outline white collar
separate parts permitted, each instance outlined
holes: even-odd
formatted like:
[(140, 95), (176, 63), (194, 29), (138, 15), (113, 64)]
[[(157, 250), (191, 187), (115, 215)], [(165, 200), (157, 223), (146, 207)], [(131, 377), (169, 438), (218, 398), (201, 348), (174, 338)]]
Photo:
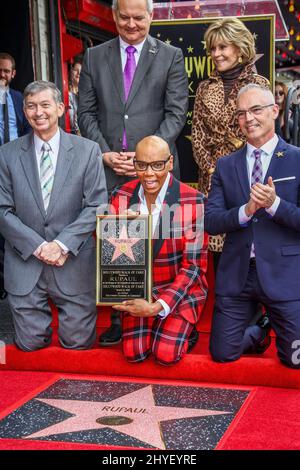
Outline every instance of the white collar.
[[(165, 197), (171, 176), (169, 172), (164, 183), (160, 190), (159, 194), (157, 196), (155, 203), (156, 207), (161, 207), (165, 198)], [(142, 185), (140, 185), (138, 195), (141, 203), (145, 203), (145, 198), (144, 189)]]
[[(126, 43), (121, 37), (122, 36), (119, 36), (120, 46), (126, 53), (126, 48), (132, 44), (130, 44)], [(141, 51), (146, 40), (146, 37), (141, 43), (133, 45), (132, 46), (136, 48), (137, 52), (140, 54)]]
[[(262, 146), (260, 148), (261, 151), (268, 155), (272, 155), (278, 143), (278, 137), (275, 133), (274, 136)], [(253, 154), (254, 150), (257, 150), (257, 147), (256, 147), (251, 144), (247, 142), (247, 156), (249, 156), (249, 157)]]
[[(48, 143), (50, 146), (52, 151), (57, 154), (59, 149), (60, 139), (60, 132), (59, 127), (57, 131), (55, 134), (48, 142)], [(38, 153), (41, 153), (42, 151), (43, 144), (46, 142), (43, 140), (38, 136), (34, 133), (34, 142), (35, 148)]]

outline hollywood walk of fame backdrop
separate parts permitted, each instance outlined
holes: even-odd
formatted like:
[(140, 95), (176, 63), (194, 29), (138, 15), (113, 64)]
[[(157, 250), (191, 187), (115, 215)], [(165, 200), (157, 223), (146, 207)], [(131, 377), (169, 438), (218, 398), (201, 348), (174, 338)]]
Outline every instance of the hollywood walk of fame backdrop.
[(60, 378), (46, 389), (0, 420), (0, 439), (22, 439), (92, 444), (124, 448), (182, 450), (205, 450), (214, 449), (238, 413), (249, 395), (250, 390), (229, 388), (182, 385), (165, 385), (154, 383), (90, 380), (78, 380), (67, 378)]
[[(189, 105), (185, 127), (178, 138), (176, 143), (179, 154), (181, 177), (181, 181), (189, 183), (194, 183), (197, 187), (198, 173), (198, 168), (192, 157), (191, 138), (191, 128), (194, 102), (197, 88), (200, 81), (205, 80), (210, 74), (213, 69), (213, 64), (211, 58), (206, 55), (206, 45), (204, 39), (204, 34), (209, 25), (218, 18), (202, 18), (200, 19), (172, 20), (164, 20), (154, 21), (151, 25), (150, 34), (154, 37), (164, 42), (182, 49), (185, 63), (185, 67), (189, 83)], [(267, 78), (270, 82), (272, 89), (274, 85), (275, 32), (275, 15), (258, 15), (256, 16), (247, 16), (239, 17), (251, 32), (255, 39), (257, 55), (255, 64), (257, 73)]]
[(97, 305), (112, 305), (117, 304), (125, 300), (137, 298), (144, 298), (151, 302), (152, 296), (152, 255), (151, 232), (151, 216), (135, 215), (104, 215), (97, 218)]

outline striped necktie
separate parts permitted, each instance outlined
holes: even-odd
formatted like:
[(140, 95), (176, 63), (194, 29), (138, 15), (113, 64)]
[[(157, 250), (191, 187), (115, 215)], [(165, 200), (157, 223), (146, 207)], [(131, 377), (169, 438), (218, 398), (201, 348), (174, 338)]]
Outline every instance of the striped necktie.
[(49, 143), (45, 142), (42, 147), (43, 152), (40, 161), (40, 179), (42, 194), (44, 206), (46, 213), (49, 205), (50, 197), (53, 185), (54, 177), (54, 170), (53, 165), (50, 154), (51, 147), (50, 147)]

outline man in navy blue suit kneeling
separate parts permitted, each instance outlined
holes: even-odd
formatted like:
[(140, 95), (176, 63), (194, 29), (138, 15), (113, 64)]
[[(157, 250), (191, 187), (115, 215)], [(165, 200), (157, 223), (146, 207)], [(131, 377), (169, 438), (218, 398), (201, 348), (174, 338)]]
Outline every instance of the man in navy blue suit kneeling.
[(220, 362), (235, 361), (245, 352), (263, 352), (269, 344), (268, 337), (270, 327), (262, 323), (249, 326), (256, 313), (258, 303), (262, 303), (267, 309), (270, 323), (276, 334), (276, 345), (280, 361), (289, 367), (300, 368), (300, 149), (286, 143), (275, 134), (275, 120), (278, 114), (278, 109), (271, 91), (254, 84), (250, 84), (241, 89), (238, 95), (236, 115), (241, 129), (247, 138), (247, 144), (241, 149), (224, 158), (219, 159), (212, 180), (212, 188), (208, 198), (205, 219), (205, 229), (210, 234), (226, 233), (226, 238), (216, 278), (216, 302), (211, 335), (210, 349), (213, 359)]

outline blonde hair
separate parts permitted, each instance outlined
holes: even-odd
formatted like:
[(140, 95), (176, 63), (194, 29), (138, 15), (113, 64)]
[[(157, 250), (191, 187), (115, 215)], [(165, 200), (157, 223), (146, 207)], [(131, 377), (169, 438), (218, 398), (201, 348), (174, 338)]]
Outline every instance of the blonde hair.
[(231, 44), (235, 46), (240, 50), (242, 63), (246, 64), (253, 61), (256, 54), (254, 38), (252, 34), (243, 23), (242, 21), (234, 17), (226, 17), (218, 20), (211, 24), (204, 34), (204, 39), (206, 42), (206, 50), (209, 55), (215, 42), (219, 40), (223, 41), (226, 44)]
[(281, 87), (283, 91), (284, 95), (284, 99), (282, 104), (278, 106), (280, 107), (279, 112), (280, 115), (284, 114), (285, 110), (287, 96), (288, 92), (288, 88), (286, 84), (283, 82), (279, 81), (275, 81), (275, 90), (274, 90), (276, 93), (276, 87)]

